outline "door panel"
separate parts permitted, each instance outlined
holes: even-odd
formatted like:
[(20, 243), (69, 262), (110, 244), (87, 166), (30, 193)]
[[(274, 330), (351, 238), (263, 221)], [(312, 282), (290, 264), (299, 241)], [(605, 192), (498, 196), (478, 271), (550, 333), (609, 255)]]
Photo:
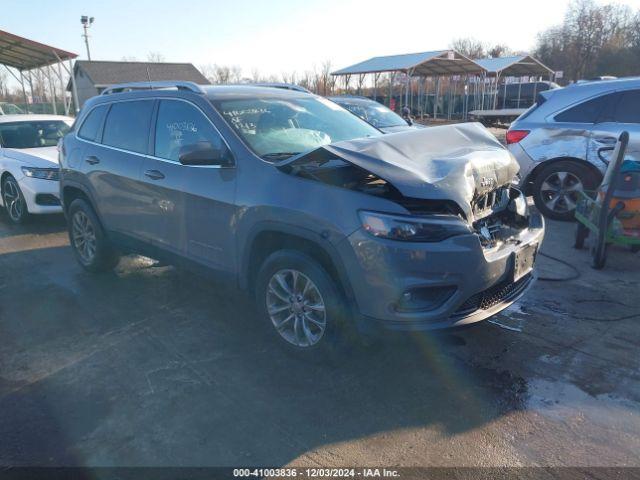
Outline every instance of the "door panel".
[(145, 233), (151, 237), (158, 246), (219, 270), (230, 270), (235, 256), (233, 250), (235, 243), (233, 229), (228, 227), (234, 214), (235, 168), (231, 167), (182, 165), (179, 161), (180, 152), (190, 145), (207, 142), (220, 151), (228, 152), (227, 146), (217, 130), (201, 110), (189, 102), (175, 99), (163, 99), (158, 102), (153, 139), (153, 158), (145, 159), (141, 180), (144, 185), (146, 194), (144, 224)]
[(156, 245), (174, 253), (185, 254), (183, 245), (185, 236), (180, 227), (184, 214), (184, 196), (183, 189), (188, 187), (185, 182), (185, 167), (180, 164), (147, 157), (143, 164), (140, 182), (143, 186), (144, 204), (143, 213), (140, 219), (140, 227), (144, 232), (144, 236), (152, 241)]
[(91, 186), (98, 211), (106, 229), (139, 237), (141, 233), (138, 227), (139, 223), (137, 219), (144, 207), (144, 198), (139, 180), (143, 159), (140, 155), (114, 150), (101, 145), (87, 144), (81, 159), (81, 169), (85, 174)]
[(232, 168), (211, 168), (183, 167), (186, 169), (185, 178), (189, 193), (185, 197), (184, 231), (187, 255), (192, 259), (222, 271), (231, 272), (235, 271), (235, 228), (234, 223), (236, 212), (235, 204), (236, 170)]

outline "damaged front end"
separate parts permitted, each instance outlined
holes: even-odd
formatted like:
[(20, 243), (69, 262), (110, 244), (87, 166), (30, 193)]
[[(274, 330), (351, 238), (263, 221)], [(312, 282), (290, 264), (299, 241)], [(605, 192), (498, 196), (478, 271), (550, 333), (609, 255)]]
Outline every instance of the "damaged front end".
[[(477, 234), (483, 247), (493, 249), (506, 242), (517, 242), (521, 232), (529, 226), (529, 213), (525, 197), (512, 183), (518, 169), (517, 163), (506, 149), (481, 125), (472, 123), (435, 127), (326, 145), (306, 154), (300, 155), (278, 164), (278, 168), (290, 174), (386, 199), (399, 205), (407, 211), (407, 218), (388, 217), (375, 212), (375, 221), (368, 221), (361, 215), (365, 229), (376, 236), (413, 241), (438, 241), (449, 236), (473, 232)], [(430, 235), (419, 233), (427, 228)], [(390, 231), (394, 233), (393, 237), (387, 236)]]

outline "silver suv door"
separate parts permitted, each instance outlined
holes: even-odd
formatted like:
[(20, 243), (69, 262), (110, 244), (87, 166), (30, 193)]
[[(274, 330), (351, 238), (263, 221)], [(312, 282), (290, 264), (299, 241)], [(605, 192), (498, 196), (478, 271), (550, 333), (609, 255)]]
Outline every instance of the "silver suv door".
[(604, 110), (598, 122), (594, 127), (590, 139), (588, 154), (588, 159), (603, 171), (606, 169), (606, 163), (609, 159), (614, 146), (618, 137), (622, 131), (628, 131), (630, 135), (626, 158), (633, 160), (640, 160), (640, 90), (636, 89), (618, 92), (612, 96), (613, 100), (608, 108)]
[(143, 216), (149, 233), (162, 248), (185, 256), (219, 270), (233, 269), (232, 260), (235, 256), (233, 251), (235, 243), (230, 224), (234, 215), (235, 169), (232, 163), (228, 166), (212, 165), (184, 165), (180, 163), (180, 155), (187, 147), (208, 141), (213, 147), (231, 155), (225, 142), (216, 128), (200, 108), (184, 99), (161, 99), (158, 104), (153, 139), (153, 158), (147, 158), (144, 163), (142, 180), (146, 186), (146, 191), (153, 196), (146, 201), (147, 210)]

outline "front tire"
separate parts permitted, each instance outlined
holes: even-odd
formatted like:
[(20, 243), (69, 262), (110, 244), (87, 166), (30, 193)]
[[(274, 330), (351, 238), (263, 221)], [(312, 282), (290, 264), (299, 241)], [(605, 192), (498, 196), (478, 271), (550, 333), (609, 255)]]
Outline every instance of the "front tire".
[(348, 310), (343, 294), (332, 278), (320, 264), (306, 255), (292, 250), (281, 250), (270, 255), (264, 262), (258, 273), (256, 281), (256, 304), (258, 312), (268, 329), (282, 347), (289, 352), (308, 359), (318, 360), (333, 356), (350, 343), (352, 331), (349, 327)]
[(11, 222), (15, 224), (24, 224), (29, 218), (29, 211), (28, 213), (27, 205), (21, 190), (17, 182), (13, 176), (7, 175), (2, 184), (2, 189), (3, 203), (8, 217)]
[(102, 272), (111, 270), (118, 264), (119, 256), (110, 244), (95, 213), (89, 204), (84, 199), (76, 199), (70, 204), (68, 212), (68, 228), (70, 244), (76, 258), (84, 269), (91, 272)]
[(586, 190), (596, 190), (598, 182), (594, 174), (586, 167), (574, 161), (556, 161), (545, 167), (537, 174), (533, 184), (533, 196), (537, 209), (546, 217), (554, 220), (573, 221), (576, 206), (581, 193)]

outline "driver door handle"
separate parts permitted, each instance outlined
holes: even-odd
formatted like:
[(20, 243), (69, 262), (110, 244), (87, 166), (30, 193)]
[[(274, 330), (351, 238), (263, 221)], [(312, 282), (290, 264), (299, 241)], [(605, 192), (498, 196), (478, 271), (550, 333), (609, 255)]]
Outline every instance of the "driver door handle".
[(157, 170), (148, 170), (144, 172), (144, 175), (153, 180), (160, 180), (165, 178), (165, 175), (161, 172)]
[(97, 157), (92, 155), (85, 158), (86, 163), (90, 164), (91, 165), (95, 165), (99, 163), (100, 163), (100, 159)]

